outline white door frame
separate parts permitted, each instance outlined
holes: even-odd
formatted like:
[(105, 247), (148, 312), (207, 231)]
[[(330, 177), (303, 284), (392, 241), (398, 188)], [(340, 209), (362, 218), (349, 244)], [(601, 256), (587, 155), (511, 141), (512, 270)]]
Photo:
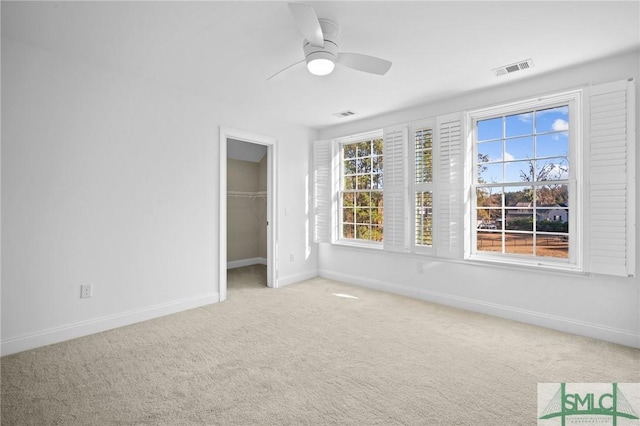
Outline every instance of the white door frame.
[(231, 128), (225, 127), (220, 127), (219, 151), (220, 155), (219, 166), (220, 173), (219, 180), (220, 184), (219, 191), (220, 195), (219, 226), (218, 232), (219, 238), (219, 291), (220, 301), (227, 300), (227, 173), (227, 139), (233, 139), (267, 146), (267, 272), (267, 286), (273, 288), (278, 288), (277, 233), (276, 185), (277, 177), (276, 168), (277, 140), (270, 137)]

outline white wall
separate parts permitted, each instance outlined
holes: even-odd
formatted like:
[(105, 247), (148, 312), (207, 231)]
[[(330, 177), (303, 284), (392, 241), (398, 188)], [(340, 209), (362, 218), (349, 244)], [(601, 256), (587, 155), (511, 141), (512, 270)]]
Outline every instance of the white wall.
[[(305, 128), (271, 122), (266, 117), (248, 116), (228, 105), (161, 86), (140, 78), (97, 68), (2, 38), (2, 46), (2, 334), (2, 354), (6, 354), (217, 301), (219, 292), (218, 274), (219, 148), (219, 126), (223, 126), (273, 137), (278, 140), (278, 164), (287, 165), (277, 170), (278, 188), (279, 253), (281, 282), (288, 283), (317, 274), (317, 255), (314, 247), (306, 246), (300, 236), (309, 233), (305, 182), (308, 177), (309, 142), (316, 133)], [(93, 298), (80, 300), (80, 284), (93, 284)], [(289, 262), (289, 253), (295, 253), (293, 262)]]
[[(471, 265), (464, 262), (449, 262), (432, 258), (372, 251), (325, 244), (321, 244), (319, 252), (320, 275), (332, 278), (473, 310), (633, 346), (640, 347), (640, 278), (621, 278), (598, 275), (589, 276), (514, 268)], [(639, 61), (640, 55), (636, 52), (614, 57), (531, 79), (525, 79), (463, 96), (429, 103), (421, 106), (370, 119), (325, 129), (319, 133), (319, 139), (330, 139), (447, 113), (497, 104), (589, 84), (595, 84), (633, 77), (636, 81), (636, 99), (640, 100)], [(640, 198), (640, 185), (636, 184), (636, 203)], [(419, 262), (423, 263), (424, 275), (417, 272)], [(636, 164), (640, 165), (640, 159), (636, 157)], [(640, 234), (635, 240), (640, 243)], [(640, 129), (638, 121), (635, 128)]]

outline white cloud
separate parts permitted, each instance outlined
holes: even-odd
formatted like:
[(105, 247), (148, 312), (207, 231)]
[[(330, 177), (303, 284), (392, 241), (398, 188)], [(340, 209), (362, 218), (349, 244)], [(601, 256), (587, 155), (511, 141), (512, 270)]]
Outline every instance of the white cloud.
[(569, 123), (566, 121), (562, 119), (556, 119), (553, 123), (551, 128), (555, 131), (567, 131), (569, 128)]
[(518, 115), (518, 120), (525, 123), (531, 123), (532, 121), (532, 113), (524, 113)]
[(505, 151), (503, 161), (510, 161), (514, 160), (514, 156), (509, 153)]

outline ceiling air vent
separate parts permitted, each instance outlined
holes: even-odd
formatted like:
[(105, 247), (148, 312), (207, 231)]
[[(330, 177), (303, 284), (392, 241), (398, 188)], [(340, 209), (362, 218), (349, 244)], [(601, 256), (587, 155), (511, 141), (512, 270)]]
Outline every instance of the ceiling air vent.
[(335, 117), (339, 118), (343, 118), (355, 115), (355, 112), (349, 110), (345, 110), (347, 111), (344, 111), (332, 114)]
[(517, 71), (526, 69), (533, 68), (534, 65), (532, 59), (527, 59), (527, 60), (516, 62), (518, 63), (511, 64), (501, 67), (492, 70), (496, 76), (500, 76), (512, 73)]

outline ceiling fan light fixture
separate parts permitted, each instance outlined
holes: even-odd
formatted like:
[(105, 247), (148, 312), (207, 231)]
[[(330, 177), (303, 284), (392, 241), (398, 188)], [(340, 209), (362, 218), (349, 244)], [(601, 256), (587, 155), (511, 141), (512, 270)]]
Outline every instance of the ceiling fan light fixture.
[(315, 75), (322, 76), (328, 75), (334, 70), (337, 59), (337, 46), (332, 40), (325, 40), (325, 47), (320, 47), (314, 46), (307, 42), (304, 44), (305, 58), (309, 72)]
[(322, 76), (328, 75), (333, 71), (335, 67), (335, 63), (331, 59), (323, 58), (315, 58), (307, 61), (307, 67), (310, 72), (315, 75)]

